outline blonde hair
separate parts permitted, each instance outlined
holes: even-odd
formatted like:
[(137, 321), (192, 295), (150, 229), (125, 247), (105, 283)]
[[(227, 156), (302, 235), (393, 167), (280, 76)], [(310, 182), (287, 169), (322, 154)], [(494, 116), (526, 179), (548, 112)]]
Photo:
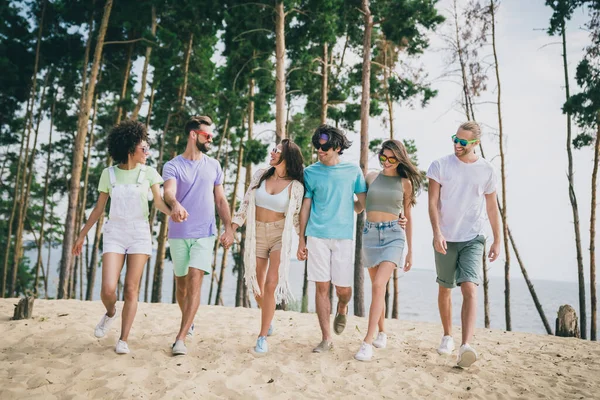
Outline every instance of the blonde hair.
[(468, 121), (463, 123), (459, 126), (459, 130), (466, 130), (472, 132), (474, 136), (474, 139), (480, 139), (481, 137), (481, 128), (479, 124), (477, 122), (473, 121)]

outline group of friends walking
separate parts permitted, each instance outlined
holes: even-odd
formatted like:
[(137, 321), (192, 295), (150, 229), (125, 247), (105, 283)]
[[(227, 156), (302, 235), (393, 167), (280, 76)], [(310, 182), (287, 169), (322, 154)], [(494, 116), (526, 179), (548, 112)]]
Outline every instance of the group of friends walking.
[[(412, 209), (424, 180), (400, 141), (388, 140), (382, 143), (378, 156), (382, 170), (369, 172), (365, 177), (357, 165), (340, 160), (340, 155), (352, 145), (342, 130), (328, 125), (319, 125), (311, 138), (319, 161), (305, 168), (300, 148), (287, 138), (272, 148), (268, 167), (256, 172), (238, 210), (232, 216), (223, 188), (224, 174), (218, 161), (207, 155), (213, 139), (212, 120), (207, 116), (192, 117), (183, 128), (187, 141), (185, 151), (165, 164), (161, 175), (145, 163), (149, 152), (147, 129), (137, 121), (125, 121), (114, 127), (108, 137), (108, 150), (116, 165), (105, 169), (100, 177), (98, 201), (75, 243), (72, 253), (80, 255), (86, 235), (102, 214), (110, 196), (109, 219), (103, 229), (102, 283), (101, 298), (106, 310), (94, 332), (96, 338), (104, 337), (117, 317), (116, 290), (122, 268), (127, 262), (120, 336), (114, 349), (119, 354), (129, 354), (128, 337), (136, 314), (140, 283), (145, 265), (152, 252), (152, 241), (148, 215), (148, 195), (151, 191), (155, 208), (169, 216), (168, 238), (176, 283), (176, 298), (182, 314), (180, 327), (172, 346), (173, 355), (187, 355), (186, 339), (194, 336), (194, 319), (199, 307), (202, 281), (212, 270), (212, 255), (217, 237), (226, 249), (233, 244), (236, 230), (246, 223), (246, 237), (244, 257), (245, 283), (252, 292), (261, 311), (261, 320), (254, 353), (263, 354), (269, 351), (268, 338), (274, 331), (273, 320), (276, 304), (294, 299), (288, 279), (293, 235), (299, 234), (297, 260), (307, 260), (308, 279), (316, 285), (315, 304), (322, 337), (312, 352), (321, 353), (332, 350), (330, 286), (335, 288), (338, 301), (332, 330), (339, 336), (345, 329), (354, 276), (354, 214), (366, 211), (362, 242), (362, 257), (372, 282), (372, 293), (367, 332), (354, 358), (364, 362), (372, 359), (375, 348), (386, 348), (385, 295), (387, 283), (397, 267), (409, 272), (413, 263)], [(498, 257), (500, 246), (500, 220), (496, 200), (496, 176), (492, 165), (474, 152), (481, 138), (481, 129), (476, 122), (465, 122), (452, 137), (454, 152), (433, 162), (427, 171), (430, 221), (433, 231), (433, 245), (439, 290), (438, 303), (443, 333), (437, 353), (450, 356), (455, 348), (452, 332), (451, 289), (459, 285), (463, 296), (462, 315), (462, 337), (457, 359), (458, 366), (467, 367), (477, 361), (477, 353), (470, 343), (475, 328), (477, 288), (480, 283), (486, 240), (484, 233), (487, 220), (491, 223), (494, 239), (488, 255), (492, 262)], [(224, 233), (216, 230), (215, 207), (224, 227)]]

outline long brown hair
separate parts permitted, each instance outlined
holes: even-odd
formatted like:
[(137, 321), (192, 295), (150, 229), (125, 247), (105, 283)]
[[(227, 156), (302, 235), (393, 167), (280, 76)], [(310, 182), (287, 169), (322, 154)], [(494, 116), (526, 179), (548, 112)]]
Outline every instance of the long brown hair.
[(412, 162), (403, 143), (397, 140), (386, 140), (382, 145), (379, 155), (382, 155), (385, 149), (392, 151), (394, 155), (398, 160), (397, 170), (399, 177), (408, 179), (412, 185), (412, 190), (410, 203), (413, 207), (416, 203), (416, 196), (420, 191), (422, 184), (422, 174)]
[[(282, 149), (279, 163), (285, 161), (286, 165), (286, 175), (285, 177), (291, 180), (296, 180), (303, 184), (304, 183), (303, 176), (303, 157), (299, 146), (289, 139), (283, 139), (281, 142)], [(262, 175), (258, 183), (253, 189), (260, 187), (261, 183), (275, 174), (275, 167), (272, 166)]]

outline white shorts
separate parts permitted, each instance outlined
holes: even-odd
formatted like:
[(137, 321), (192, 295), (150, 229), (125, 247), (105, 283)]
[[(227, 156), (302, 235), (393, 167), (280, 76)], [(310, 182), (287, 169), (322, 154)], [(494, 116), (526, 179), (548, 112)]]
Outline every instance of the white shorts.
[(341, 287), (352, 287), (354, 279), (354, 241), (351, 239), (325, 239), (313, 237), (307, 237), (308, 262), (307, 266), (308, 280), (315, 282), (327, 282), (331, 281), (333, 285)]
[(129, 221), (125, 220), (117, 220), (113, 219), (106, 222), (103, 229), (103, 253), (134, 254), (143, 254), (152, 255), (152, 240), (148, 220)]

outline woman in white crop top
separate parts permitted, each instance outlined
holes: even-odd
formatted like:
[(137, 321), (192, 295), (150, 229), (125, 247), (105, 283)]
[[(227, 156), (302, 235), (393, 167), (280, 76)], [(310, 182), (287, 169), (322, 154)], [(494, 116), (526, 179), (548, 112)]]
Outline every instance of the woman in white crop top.
[(244, 260), (246, 285), (253, 291), (256, 300), (261, 309), (261, 326), (255, 349), (256, 353), (266, 353), (269, 349), (265, 338), (273, 333), (272, 321), (276, 305), (283, 301), (290, 302), (293, 298), (288, 279), (292, 240), (292, 231), (299, 231), (299, 213), (304, 194), (303, 177), (303, 158), (300, 148), (287, 138), (271, 150), (269, 168), (258, 171), (254, 176), (242, 203), (232, 219), (232, 226), (235, 231), (247, 221)]

